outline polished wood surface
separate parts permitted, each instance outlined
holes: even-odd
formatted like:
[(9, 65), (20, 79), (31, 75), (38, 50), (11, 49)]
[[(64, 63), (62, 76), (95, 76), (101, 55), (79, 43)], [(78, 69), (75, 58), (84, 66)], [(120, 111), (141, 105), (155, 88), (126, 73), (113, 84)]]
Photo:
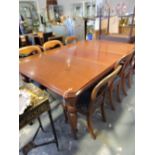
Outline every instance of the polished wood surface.
[(40, 83), (46, 87), (59, 94), (65, 98), (71, 97), (75, 97), (84, 89), (92, 83), (97, 80), (103, 76), (112, 68), (116, 61), (120, 59), (125, 55), (131, 52), (135, 45), (123, 43), (119, 43), (104, 41), (82, 41), (74, 44), (70, 44), (66, 46), (46, 52), (42, 54), (38, 55), (31, 56), (25, 59), (20, 62), (20, 72), (26, 76)]
[(77, 42), (77, 37), (75, 36), (69, 36), (65, 38), (65, 43), (66, 45), (70, 43), (74, 43)]
[(37, 51), (37, 55), (38, 54), (42, 53), (41, 48), (40, 46), (36, 45), (33, 45), (29, 46), (23, 47), (19, 49), (19, 54), (23, 55), (21, 54), (26, 55), (28, 55), (35, 51), (36, 53)]
[(77, 100), (77, 96), (86, 89), (95, 83), (108, 73), (114, 67), (116, 62), (117, 62), (123, 57), (127, 55), (133, 51), (134, 45), (125, 43), (112, 42), (106, 41), (96, 41), (81, 41), (74, 44), (69, 44), (66, 46), (52, 50), (47, 51), (41, 54), (28, 57), (20, 61), (20, 73), (40, 83), (51, 90), (60, 95), (65, 99), (65, 108), (74, 138), (77, 138), (77, 110), (76, 106)]
[(68, 45), (61, 49), (61, 52), (67, 54), (65, 55), (70, 55), (81, 58), (86, 60), (90, 60), (92, 62), (101, 63), (103, 64), (108, 63), (109, 65), (109, 61), (114, 60), (115, 60), (121, 56), (124, 56), (128, 54), (134, 46), (133, 44), (121, 43), (106, 41), (102, 41), (95, 40), (91, 41), (82, 41), (75, 43), (77, 44), (72, 45)]
[(58, 45), (58, 46), (63, 47), (63, 45), (61, 41), (57, 40), (51, 40), (46, 42), (43, 44), (44, 51), (45, 50), (51, 50), (49, 49), (53, 48)]

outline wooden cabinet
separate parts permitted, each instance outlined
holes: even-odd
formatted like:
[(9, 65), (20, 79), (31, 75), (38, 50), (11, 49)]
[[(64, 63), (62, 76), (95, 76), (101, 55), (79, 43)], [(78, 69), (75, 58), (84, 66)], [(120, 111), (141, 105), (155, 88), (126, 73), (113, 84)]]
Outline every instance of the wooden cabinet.
[(57, 5), (57, 0), (47, 0), (47, 4), (50, 5)]
[(131, 26), (127, 25), (125, 26), (119, 26), (119, 33), (123, 35), (129, 35), (132, 28), (132, 32), (131, 36), (134, 36), (135, 34), (135, 26)]

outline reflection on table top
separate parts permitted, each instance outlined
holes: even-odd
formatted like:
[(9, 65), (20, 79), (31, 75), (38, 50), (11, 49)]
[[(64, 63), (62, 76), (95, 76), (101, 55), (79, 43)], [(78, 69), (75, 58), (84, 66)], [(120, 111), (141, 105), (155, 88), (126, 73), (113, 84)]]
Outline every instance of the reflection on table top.
[(135, 45), (124, 43), (118, 43), (106, 41), (81, 41), (74, 44), (68, 45), (61, 48), (55, 49), (44, 53), (40, 55), (36, 55), (28, 57), (21, 61), (20, 66), (20, 72), (30, 78), (42, 84), (48, 88), (65, 97), (72, 97), (77, 95), (81, 90), (100, 78), (111, 69), (116, 62), (124, 56), (132, 51)]

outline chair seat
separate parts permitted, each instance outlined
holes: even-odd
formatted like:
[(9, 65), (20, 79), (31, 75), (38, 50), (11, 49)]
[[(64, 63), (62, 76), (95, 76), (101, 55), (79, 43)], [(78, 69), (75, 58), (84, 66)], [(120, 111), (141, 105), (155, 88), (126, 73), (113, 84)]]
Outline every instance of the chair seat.
[[(78, 98), (77, 103), (77, 105), (76, 105), (79, 112), (86, 114), (88, 111), (89, 104), (91, 99), (91, 93), (93, 88), (89, 88), (91, 89), (87, 90), (81, 94)], [(97, 98), (96, 102), (95, 100), (96, 104), (99, 102), (100, 102), (100, 98), (101, 97)], [(103, 91), (106, 91), (107, 89), (107, 88), (105, 85), (103, 88)]]
[(89, 105), (90, 101), (91, 90), (88, 90), (84, 92), (78, 97), (77, 104), (77, 108), (78, 110), (84, 112), (82, 113), (86, 113)]

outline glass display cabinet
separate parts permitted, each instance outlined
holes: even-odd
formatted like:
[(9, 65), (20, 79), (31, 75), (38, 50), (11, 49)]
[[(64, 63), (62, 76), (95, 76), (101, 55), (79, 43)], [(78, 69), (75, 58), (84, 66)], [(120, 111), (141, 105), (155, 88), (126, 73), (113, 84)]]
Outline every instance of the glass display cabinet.
[(63, 16), (63, 7), (60, 5), (55, 5), (51, 4), (53, 5), (48, 5), (47, 13), (48, 15), (48, 20), (53, 24), (57, 22), (61, 22), (61, 16)]
[(88, 2), (83, 1), (82, 3), (76, 3), (72, 4), (73, 15), (76, 19), (77, 18), (81, 17), (83, 19), (84, 23), (84, 38), (87, 39), (92, 39), (94, 30), (95, 22), (95, 15), (96, 9), (95, 11), (96, 7), (95, 9), (96, 5), (95, 7), (95, 1), (91, 2), (93, 1), (86, 1)]
[(82, 3), (77, 3), (72, 5), (73, 12), (73, 16), (76, 17), (83, 17), (84, 14), (83, 7)]
[[(119, 24), (119, 33), (123, 35), (131, 35), (131, 36), (135, 35), (135, 20), (133, 16), (135, 15), (133, 14), (128, 14), (130, 15), (122, 16)], [(131, 30), (132, 28), (132, 32), (130, 32)]]
[(95, 13), (96, 9), (95, 11), (96, 7), (94, 1), (93, 3), (91, 2), (86, 2), (85, 5), (85, 17), (89, 18), (90, 16), (90, 18), (95, 17)]
[(36, 5), (35, 1), (20, 1), (19, 4), (19, 8), (20, 20), (22, 21), (22, 25), (24, 30), (24, 33), (32, 33), (33, 31), (37, 31), (39, 27), (40, 23), (39, 21), (39, 17), (37, 12)]

